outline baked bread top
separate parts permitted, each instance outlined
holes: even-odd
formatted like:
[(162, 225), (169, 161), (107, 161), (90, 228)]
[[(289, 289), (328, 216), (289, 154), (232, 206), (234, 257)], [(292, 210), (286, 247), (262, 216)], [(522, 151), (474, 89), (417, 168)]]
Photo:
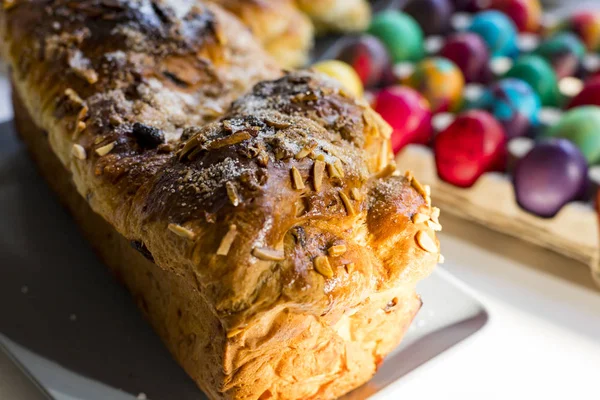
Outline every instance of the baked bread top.
[(334, 324), (343, 314), (364, 303), (373, 292), (404, 285), (412, 291), (417, 280), (429, 273), (440, 256), (434, 230), (437, 210), (431, 208), (429, 194), (414, 178), (396, 173), (389, 141), (391, 129), (367, 104), (348, 95), (334, 81), (311, 72), (280, 73), (238, 21), (217, 7), (189, 1), (52, 0), (4, 1), (0, 17), (3, 55), (12, 63), (15, 86), (37, 124), (47, 130), (51, 146), (71, 174), (78, 189), (94, 209), (161, 268), (190, 279), (232, 336), (261, 313), (279, 309), (299, 309)]

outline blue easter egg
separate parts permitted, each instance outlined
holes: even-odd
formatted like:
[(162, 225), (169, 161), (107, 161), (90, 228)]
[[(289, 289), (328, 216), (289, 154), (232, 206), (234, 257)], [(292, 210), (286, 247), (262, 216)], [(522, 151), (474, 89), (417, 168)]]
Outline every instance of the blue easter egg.
[(518, 31), (513, 21), (507, 16), (501, 12), (494, 10), (489, 10), (476, 14), (467, 30), (481, 36), (488, 46), (492, 57), (516, 57), (518, 53), (517, 41), (518, 37)]
[(536, 128), (539, 124), (538, 116), (541, 109), (541, 101), (538, 95), (529, 84), (522, 80), (514, 78), (507, 78), (497, 82), (487, 89), (479, 99), (469, 105), (469, 108), (483, 109), (493, 114), (498, 121), (503, 125), (505, 132), (508, 138), (523, 136), (527, 134), (531, 128)]

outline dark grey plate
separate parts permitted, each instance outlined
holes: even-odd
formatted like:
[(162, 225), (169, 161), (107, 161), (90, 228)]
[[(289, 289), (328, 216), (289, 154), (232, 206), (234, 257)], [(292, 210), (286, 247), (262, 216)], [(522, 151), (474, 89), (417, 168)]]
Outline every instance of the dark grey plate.
[[(80, 400), (131, 399), (142, 392), (152, 399), (202, 399), (203, 395), (170, 356), (158, 338), (141, 317), (125, 289), (115, 283), (108, 271), (96, 258), (87, 242), (80, 236), (74, 223), (38, 175), (24, 150), (14, 137), (11, 123), (0, 124), (0, 254), (3, 269), (0, 287), (0, 342), (24, 368), (19, 368), (0, 350), (0, 399), (44, 399), (43, 389), (59, 400)], [(441, 270), (418, 286), (424, 305), (399, 349), (389, 357), (372, 381), (347, 398), (364, 399), (381, 390), (407, 373), (480, 329), (487, 322), (487, 314), (480, 304), (464, 292)]]

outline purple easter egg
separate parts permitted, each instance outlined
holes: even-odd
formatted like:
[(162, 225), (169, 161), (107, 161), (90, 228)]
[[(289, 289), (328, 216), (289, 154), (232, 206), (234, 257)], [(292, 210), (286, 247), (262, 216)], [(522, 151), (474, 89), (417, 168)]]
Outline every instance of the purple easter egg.
[(440, 56), (447, 58), (454, 62), (461, 70), (467, 82), (485, 82), (489, 74), (489, 67), (490, 55), (486, 43), (478, 34), (472, 33), (458, 33), (449, 37), (440, 52)]
[(552, 139), (542, 142), (537, 145), (517, 163), (513, 177), (516, 199), (519, 205), (526, 210), (541, 217), (550, 218), (556, 215), (563, 206), (584, 196), (588, 187), (588, 169), (586, 161), (583, 155), (576, 146), (566, 139)]
[(449, 31), (450, 27), (451, 18), (454, 11), (454, 7), (451, 0), (413, 0), (405, 7), (404, 11), (415, 19), (419, 24), (426, 35), (434, 35), (443, 34)]

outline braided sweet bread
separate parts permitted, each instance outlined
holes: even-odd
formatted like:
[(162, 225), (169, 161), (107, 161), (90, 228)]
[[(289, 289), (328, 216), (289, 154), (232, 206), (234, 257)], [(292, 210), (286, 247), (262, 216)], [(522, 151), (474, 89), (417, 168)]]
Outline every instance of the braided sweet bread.
[[(398, 343), (422, 303), (415, 292), (416, 282), (428, 275), (439, 259), (437, 209), (431, 207), (428, 190), (409, 175), (401, 177), (391, 163), (390, 128), (367, 104), (346, 94), (335, 82), (310, 72), (281, 73), (236, 20), (216, 6), (196, 1), (47, 0), (3, 1), (0, 16), (3, 56), (12, 64), (17, 126), (46, 177), (65, 200), (106, 262), (124, 281), (175, 358), (211, 399), (333, 399), (368, 381), (384, 358)], [(69, 178), (80, 195), (74, 197)]]

